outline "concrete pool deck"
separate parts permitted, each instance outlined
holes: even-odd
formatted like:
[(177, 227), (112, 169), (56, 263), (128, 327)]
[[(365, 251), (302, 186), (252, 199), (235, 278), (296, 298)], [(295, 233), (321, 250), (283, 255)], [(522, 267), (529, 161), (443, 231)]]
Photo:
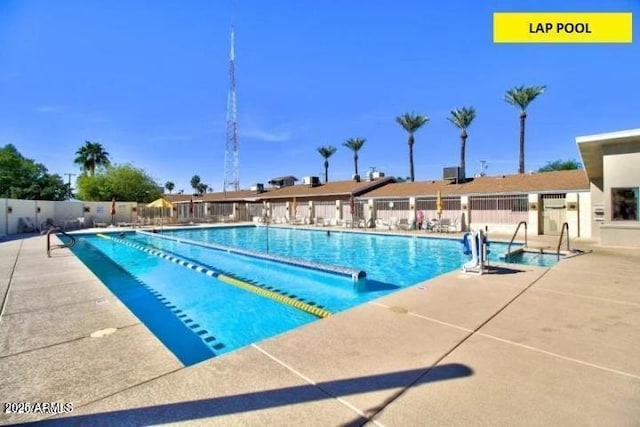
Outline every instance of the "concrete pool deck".
[[(5, 402), (56, 402), (73, 404), (73, 411), (58, 418), (47, 418), (45, 425), (146, 425), (172, 423), (210, 425), (376, 425), (397, 426), (450, 425), (638, 425), (640, 407), (640, 250), (592, 247), (593, 252), (564, 260), (550, 269), (509, 264), (484, 276), (464, 275), (457, 271), (197, 365), (184, 367), (74, 255), (64, 248), (47, 259), (44, 236), (0, 242), (0, 298), (6, 298), (0, 321), (0, 424), (44, 420), (50, 414), (4, 414)], [(115, 332), (92, 339), (91, 333), (109, 329)], [(574, 243), (585, 250), (588, 244)]]

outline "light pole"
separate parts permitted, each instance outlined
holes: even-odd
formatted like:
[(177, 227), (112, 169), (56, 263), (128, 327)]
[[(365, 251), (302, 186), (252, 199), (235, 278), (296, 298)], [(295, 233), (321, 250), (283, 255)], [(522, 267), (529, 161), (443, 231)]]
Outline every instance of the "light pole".
[(71, 177), (76, 175), (77, 174), (68, 173), (63, 174), (67, 176), (68, 176), (68, 194), (70, 200), (71, 198), (72, 200), (73, 196), (71, 189)]

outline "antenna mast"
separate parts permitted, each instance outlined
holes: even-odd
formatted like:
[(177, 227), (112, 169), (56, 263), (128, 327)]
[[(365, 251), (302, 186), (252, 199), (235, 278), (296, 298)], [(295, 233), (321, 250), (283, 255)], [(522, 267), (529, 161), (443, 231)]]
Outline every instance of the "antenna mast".
[(487, 161), (485, 160), (481, 160), (480, 163), (481, 163), (480, 170), (480, 176), (484, 176), (486, 175), (485, 171), (488, 167)]
[(224, 182), (223, 191), (239, 191), (239, 168), (238, 145), (237, 115), (236, 100), (235, 65), (234, 38), (234, 28), (232, 25), (231, 32), (231, 42), (229, 67), (229, 83), (230, 83), (228, 95), (226, 117), (226, 137), (224, 167)]

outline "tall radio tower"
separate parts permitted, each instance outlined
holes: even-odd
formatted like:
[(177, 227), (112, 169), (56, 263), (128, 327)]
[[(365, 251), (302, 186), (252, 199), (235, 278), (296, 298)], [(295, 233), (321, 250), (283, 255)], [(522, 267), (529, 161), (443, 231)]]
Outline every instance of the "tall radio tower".
[(226, 118), (226, 137), (224, 167), (224, 186), (223, 191), (239, 191), (239, 169), (238, 146), (237, 114), (236, 103), (235, 63), (234, 42), (234, 29), (232, 25), (231, 32), (231, 47), (230, 51), (229, 72), (230, 85), (228, 95)]

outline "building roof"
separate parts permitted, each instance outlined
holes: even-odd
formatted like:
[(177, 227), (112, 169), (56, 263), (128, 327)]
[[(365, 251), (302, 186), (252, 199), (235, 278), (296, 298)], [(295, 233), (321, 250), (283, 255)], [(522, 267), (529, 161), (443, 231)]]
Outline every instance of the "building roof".
[(377, 198), (383, 198), (417, 196), (435, 196), (439, 190), (443, 196), (454, 195), (544, 192), (555, 192), (589, 190), (589, 183), (584, 170), (568, 170), (527, 174), (476, 177), (462, 184), (457, 184), (444, 180), (416, 182), (393, 183), (366, 193), (366, 197)]
[(446, 180), (396, 183), (392, 177), (386, 177), (370, 181), (335, 181), (315, 186), (303, 185), (296, 185), (275, 189), (266, 189), (261, 193), (251, 190), (243, 190), (231, 192), (206, 193), (202, 196), (171, 194), (165, 194), (165, 198), (173, 203), (188, 203), (192, 198), (194, 202), (250, 202), (297, 198), (340, 197), (359, 196), (369, 198), (387, 198), (417, 196), (435, 196), (439, 190), (443, 196), (452, 195), (547, 192), (584, 191), (589, 189), (589, 183), (585, 170), (568, 170), (528, 174), (477, 177), (462, 184), (456, 184)]
[(352, 196), (358, 196), (370, 190), (394, 181), (393, 177), (386, 177), (370, 181), (339, 181), (331, 182), (314, 186), (306, 185), (295, 185), (274, 189), (266, 189), (259, 193), (252, 190), (243, 190), (232, 192), (227, 192), (207, 193), (201, 196), (170, 194), (165, 194), (165, 198), (173, 203), (188, 203), (192, 198), (194, 203), (203, 202), (232, 202), (245, 201), (247, 202), (280, 199), (287, 199), (309, 197), (342, 196), (343, 197)]
[(194, 203), (203, 202), (237, 202), (262, 200), (260, 198), (271, 191), (266, 189), (261, 193), (251, 190), (246, 190), (222, 192), (206, 193), (202, 196), (171, 194), (165, 194), (164, 197), (172, 203), (185, 203), (193, 199)]
[(335, 196), (358, 196), (372, 189), (374, 189), (394, 181), (393, 177), (385, 177), (369, 181), (362, 181), (358, 182), (354, 180), (329, 182), (315, 186), (305, 185), (295, 185), (271, 190), (266, 194), (261, 194), (261, 199), (269, 200), (274, 199), (290, 199), (293, 197), (312, 197)]
[(627, 130), (600, 134), (577, 137), (576, 142), (582, 158), (582, 162), (588, 175), (589, 179), (603, 178), (603, 158), (604, 146), (609, 145), (631, 143), (636, 143), (640, 144), (640, 129)]

